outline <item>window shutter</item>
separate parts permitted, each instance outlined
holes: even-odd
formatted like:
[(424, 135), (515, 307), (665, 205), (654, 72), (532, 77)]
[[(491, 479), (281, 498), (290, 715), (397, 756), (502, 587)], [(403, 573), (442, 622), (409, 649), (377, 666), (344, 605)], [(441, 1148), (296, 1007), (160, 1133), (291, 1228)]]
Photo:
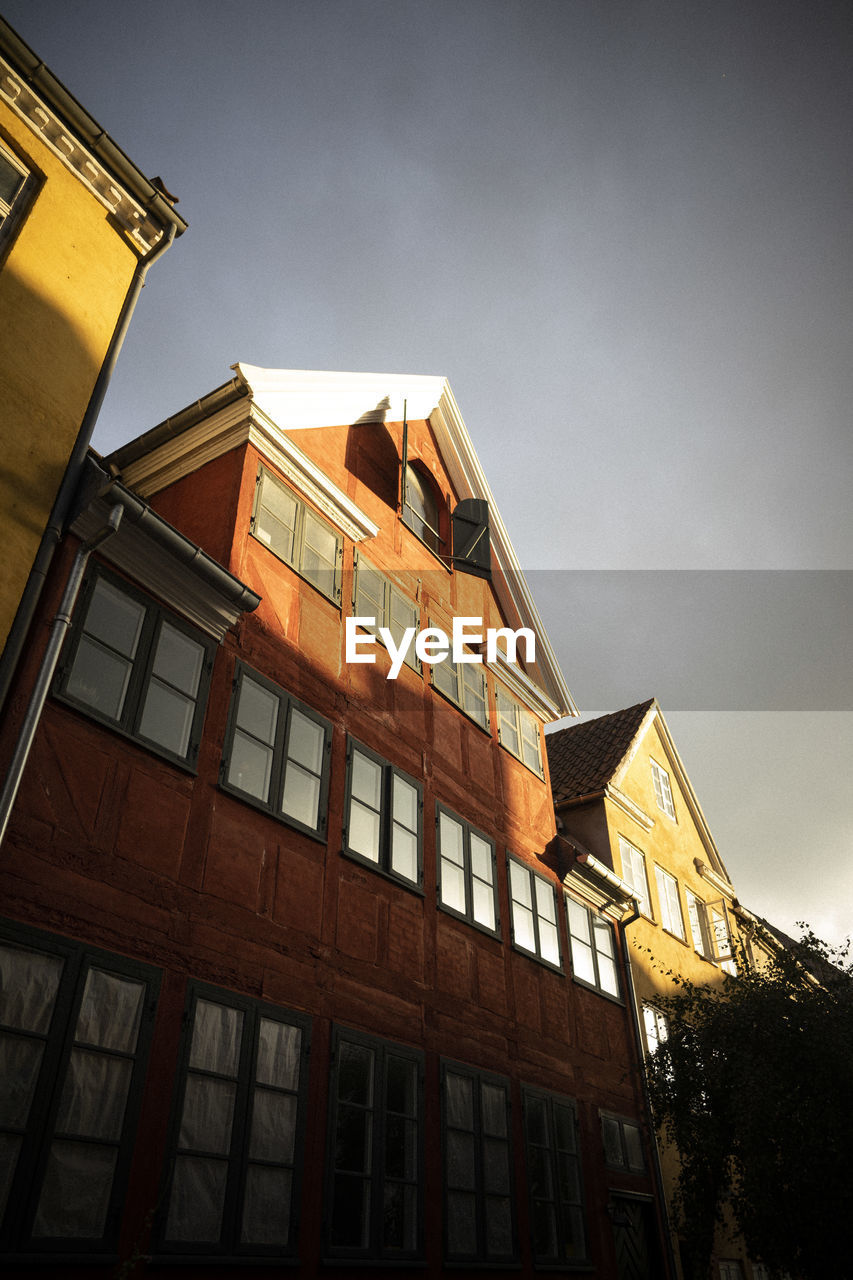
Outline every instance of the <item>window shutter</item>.
[(452, 559), (454, 567), (460, 571), (491, 580), (491, 564), (488, 504), (485, 500), (470, 498), (459, 502), (451, 517), (453, 554)]

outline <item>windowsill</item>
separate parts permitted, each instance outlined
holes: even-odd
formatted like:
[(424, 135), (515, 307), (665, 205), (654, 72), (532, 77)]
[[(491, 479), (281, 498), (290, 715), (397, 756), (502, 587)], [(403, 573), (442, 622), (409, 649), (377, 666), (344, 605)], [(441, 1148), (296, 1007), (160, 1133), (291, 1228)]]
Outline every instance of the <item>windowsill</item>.
[(274, 810), (250, 794), (246, 793), (226, 782), (220, 781), (216, 784), (218, 790), (247, 805), (256, 811), (279, 824), (296, 831), (319, 843), (325, 844), (327, 840), (326, 830), (319, 831), (309, 828), (284, 814)]
[(381, 877), (385, 880), (406, 890), (422, 900), (426, 897), (422, 884), (414, 882), (384, 867), (381, 864), (343, 846), (339, 851), (341, 856)]
[(562, 976), (565, 976), (563, 964), (556, 964), (527, 949), (517, 942), (513, 941), (511, 944), (512, 950), (545, 968)]
[(615, 996), (599, 987), (572, 973), (571, 975), (572, 981), (584, 988), (621, 1007), (625, 1007), (625, 1002), (623, 997), (619, 996)]
[(490, 929), (486, 926), (479, 923), (441, 901), (439, 897), (437, 901), (437, 907), (439, 911), (455, 919), (460, 921), (469, 927), (474, 929), (499, 943), (502, 943), (502, 936), (499, 928), (495, 930)]
[(492, 739), (491, 725), (484, 726), (462, 706), (437, 686), (431, 676), (428, 682), (430, 689), (459, 712), (488, 738)]
[(687, 940), (663, 925), (662, 928), (664, 933), (674, 940), (689, 948), (691, 944)]
[[(248, 534), (258, 545), (262, 547), (312, 589), (323, 599), (340, 613), (342, 612), (342, 590), (339, 585), (336, 596), (331, 596), (305, 575), (295, 566), (277, 553), (271, 545), (263, 541), (251, 528)], [(335, 572), (339, 579), (341, 575), (340, 568), (336, 568)]]
[(201, 1253), (177, 1253), (169, 1254), (161, 1252), (145, 1256), (145, 1263), (152, 1267), (185, 1267), (190, 1266), (201, 1267), (260, 1267), (271, 1268), (300, 1266), (301, 1259), (294, 1254), (274, 1253), (263, 1255), (212, 1255)]
[(381, 1270), (402, 1267), (417, 1269), (425, 1269), (427, 1264), (424, 1257), (379, 1258), (342, 1254), (324, 1254), (321, 1259), (321, 1265), (325, 1267), (350, 1268), (364, 1268), (369, 1267)]
[(187, 760), (172, 753), (152, 742), (123, 728), (86, 705), (55, 691), (52, 696), (62, 706), (82, 716), (102, 728), (161, 760), (166, 762), (193, 778), (198, 777), (198, 770), (195, 764), (190, 764)]
[(544, 782), (544, 770), (540, 772), (533, 768), (520, 756), (515, 753), (505, 744), (500, 739), (500, 734), (498, 734), (498, 744), (508, 755), (519, 763), (529, 772), (540, 781)]
[(401, 525), (406, 528), (409, 532), (418, 542), (438, 563), (448, 574), (452, 574), (452, 566), (448, 565), (440, 553), (436, 551), (403, 519), (402, 515), (398, 513), (398, 519)]

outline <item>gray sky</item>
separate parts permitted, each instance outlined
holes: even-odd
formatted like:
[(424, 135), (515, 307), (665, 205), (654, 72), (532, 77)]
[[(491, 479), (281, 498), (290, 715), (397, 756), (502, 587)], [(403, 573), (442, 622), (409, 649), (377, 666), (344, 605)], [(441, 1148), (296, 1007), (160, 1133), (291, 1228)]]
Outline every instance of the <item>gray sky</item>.
[(94, 439), (104, 451), (141, 432), (229, 378), (232, 364), (447, 375), (581, 710), (599, 713), (657, 695), (741, 899), (788, 929), (802, 917), (834, 939), (849, 931), (853, 912), (853, 772), (851, 429), (853, 14), (848, 0), (449, 0), (184, 0), (129, 6), (98, 0), (0, 0), (4, 15), (144, 172), (163, 176), (191, 228), (149, 276)]

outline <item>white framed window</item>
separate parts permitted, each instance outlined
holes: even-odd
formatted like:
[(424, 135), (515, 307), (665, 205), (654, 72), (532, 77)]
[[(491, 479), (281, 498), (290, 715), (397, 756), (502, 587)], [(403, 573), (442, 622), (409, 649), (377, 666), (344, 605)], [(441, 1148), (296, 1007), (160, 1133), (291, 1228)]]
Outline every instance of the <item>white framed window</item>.
[(620, 855), (622, 866), (622, 876), (633, 889), (641, 912), (649, 918), (653, 918), (651, 908), (649, 889), (644, 854), (620, 835), (619, 840)]
[(449, 656), (442, 661), (431, 665), (432, 685), (454, 703), (488, 733), (490, 724), (487, 680), (484, 663), (453, 663)]
[(238, 662), (235, 672), (233, 692), (220, 769), (220, 786), (316, 838), (325, 838), (332, 730), (330, 722), (263, 676)]
[(733, 976), (737, 975), (737, 968), (732, 949), (731, 938), (726, 910), (724, 905), (721, 901), (719, 904), (707, 904), (709, 930), (713, 940), (716, 958), (723, 970)]
[[(383, 574), (356, 553), (354, 559), (353, 605), (354, 617), (375, 617), (375, 626), (363, 628), (376, 636), (381, 626), (391, 631), (396, 647), (400, 647), (404, 631), (413, 627), (417, 633), (419, 625), (419, 610), (417, 604), (409, 599)], [(411, 642), (405, 654), (404, 661), (411, 669), (421, 672), (421, 664), (415, 652), (415, 645)]]
[(506, 694), (501, 688), (497, 688), (496, 694), (498, 717), (498, 737), (501, 745), (542, 779), (544, 775), (542, 763), (539, 726), (534, 716)]
[(655, 797), (658, 808), (674, 821), (676, 817), (669, 777), (668, 773), (652, 759), (650, 763)]
[(643, 1021), (647, 1050), (651, 1054), (668, 1039), (669, 1031), (668, 1021), (665, 1015), (651, 1005), (643, 1004)]
[(440, 534), (441, 512), (438, 495), (422, 464), (405, 463), (403, 497), (401, 517), (404, 523), (432, 550), (438, 554), (442, 549), (444, 540)]
[(500, 936), (495, 865), (495, 844), (467, 823), (439, 805), (437, 809), (438, 896), (441, 907), (492, 934)]
[(257, 477), (255, 500), (250, 529), (252, 535), (334, 603), (340, 604), (343, 545), (341, 536), (289, 488), (261, 466)]
[(553, 885), (517, 859), (508, 854), (507, 859), (511, 908), (513, 942), (515, 946), (556, 968), (561, 968), (561, 959), (557, 918), (556, 896)]
[(374, 865), (391, 877), (419, 886), (422, 880), (422, 785), (362, 745), (350, 740), (348, 746), (345, 820), (343, 831), (343, 846), (346, 853)]
[(677, 881), (675, 877), (656, 864), (655, 873), (663, 927), (680, 939), (685, 940), (685, 932)]
[(616, 999), (620, 998), (620, 988), (614, 941), (613, 927), (606, 919), (570, 897), (566, 897), (573, 976), (576, 980)]
[(694, 947), (697, 953), (709, 959), (713, 957), (713, 949), (708, 934), (705, 903), (689, 889), (685, 889), (685, 895), (687, 906), (691, 935)]
[(36, 178), (23, 163), (10, 149), (0, 142), (0, 251), (22, 218), (36, 185)]

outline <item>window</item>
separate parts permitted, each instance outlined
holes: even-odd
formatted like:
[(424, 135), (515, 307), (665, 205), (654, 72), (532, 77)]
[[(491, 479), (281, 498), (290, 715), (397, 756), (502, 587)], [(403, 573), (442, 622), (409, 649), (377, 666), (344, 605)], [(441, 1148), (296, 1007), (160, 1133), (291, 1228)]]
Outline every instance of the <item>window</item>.
[(665, 1015), (651, 1005), (643, 1004), (643, 1020), (647, 1049), (650, 1055), (668, 1039), (669, 1032), (668, 1021)]
[(0, 250), (10, 237), (26, 207), (29, 197), (36, 185), (34, 177), (20, 160), (7, 147), (0, 143)]
[[(375, 628), (366, 627), (371, 633), (378, 634), (378, 628), (383, 626), (391, 631), (396, 647), (400, 647), (404, 631), (413, 627), (417, 633), (419, 625), (419, 610), (417, 604), (409, 600), (391, 581), (356, 554), (355, 561), (353, 600), (354, 617), (375, 617)], [(420, 671), (421, 665), (412, 642), (407, 649), (404, 660), (413, 670)]]
[(535, 718), (499, 688), (496, 693), (499, 726), (498, 733), (500, 744), (541, 778), (544, 777), (541, 755), (539, 726)]
[(672, 819), (676, 817), (668, 773), (652, 759), (650, 763), (656, 802), (659, 809)]
[(423, 1257), (422, 1197), (423, 1171), (423, 1055), (417, 1051), (336, 1028), (334, 1036), (330, 1098), (327, 1248), (330, 1255), (392, 1260)]
[(484, 663), (454, 663), (449, 656), (440, 662), (432, 664), (432, 684), (443, 694), (458, 706), (488, 733), (490, 726), (487, 680)]
[(390, 875), (416, 885), (422, 882), (422, 786), (368, 749), (353, 741), (349, 743), (346, 797), (346, 812), (343, 834), (344, 849), (349, 854), (373, 864)]
[(632, 888), (637, 898), (640, 911), (650, 919), (652, 919), (649, 890), (644, 855), (620, 835), (619, 845), (622, 868), (622, 877)]
[(607, 1166), (632, 1172), (641, 1172), (646, 1169), (640, 1128), (637, 1124), (612, 1115), (601, 1113), (602, 1132), (605, 1160)]
[(691, 934), (695, 950), (701, 955), (707, 958), (712, 958), (713, 952), (707, 929), (707, 917), (704, 902), (697, 897), (690, 889), (685, 890)]
[(587, 1257), (580, 1162), (578, 1146), (576, 1109), (574, 1102), (525, 1087), (523, 1100), (532, 1243), (535, 1262), (543, 1264), (556, 1264), (584, 1261)]
[(568, 896), (566, 901), (569, 929), (573, 976), (579, 981), (590, 986), (603, 993), (618, 999), (620, 995), (620, 985), (615, 952), (613, 926), (604, 918)]
[(736, 1260), (720, 1260), (719, 1265), (719, 1272), (720, 1280), (743, 1280), (743, 1271), (740, 1262)]
[(661, 912), (661, 920), (664, 928), (682, 940), (686, 939), (677, 882), (672, 875), (659, 866), (655, 866), (655, 873)]
[(322, 838), (325, 832), (332, 726), (328, 721), (263, 677), (238, 663), (220, 770), (221, 785), (308, 834)]
[(513, 1165), (510, 1134), (509, 1081), (501, 1077), (488, 1075), (455, 1064), (445, 1063), (442, 1068), (445, 1213), (445, 1257), (448, 1262), (477, 1261), (488, 1262), (511, 1261), (517, 1256), (512, 1177)]
[(265, 544), (272, 552), (335, 603), (340, 603), (341, 587), (342, 539), (326, 522), (317, 515), (291, 490), (261, 467), (258, 475), (254, 509), (250, 528), (254, 537)]
[(438, 886), (439, 902), (444, 909), (499, 937), (499, 926), (495, 868), (494, 843), (464, 822), (439, 806), (437, 812), (438, 844)]
[(215, 643), (139, 592), (100, 569), (89, 580), (79, 602), (59, 674), (58, 691), (61, 697), (104, 723), (155, 748), (172, 759), (193, 766), (197, 761)]
[(511, 903), (513, 941), (516, 946), (557, 968), (561, 968), (561, 959), (557, 921), (556, 895), (552, 884), (516, 859), (508, 856), (507, 860)]
[(171, 1142), (170, 1174), (158, 1230), (160, 1249), (166, 1253), (191, 1253), (209, 1255), (277, 1255), (294, 1251), (305, 1109), (309, 1023), (305, 1017), (195, 983), (189, 993), (189, 1020), (182, 1058)]
[(0, 1219), (5, 1219), (4, 1247), (14, 1251), (108, 1252), (115, 1250), (159, 983), (157, 970), (33, 931), (12, 929), (5, 933), (0, 948)]
[(405, 463), (402, 512), (403, 521), (429, 548), (437, 553), (441, 551), (443, 540), (440, 533), (440, 511), (438, 498), (431, 481), (416, 465)]

